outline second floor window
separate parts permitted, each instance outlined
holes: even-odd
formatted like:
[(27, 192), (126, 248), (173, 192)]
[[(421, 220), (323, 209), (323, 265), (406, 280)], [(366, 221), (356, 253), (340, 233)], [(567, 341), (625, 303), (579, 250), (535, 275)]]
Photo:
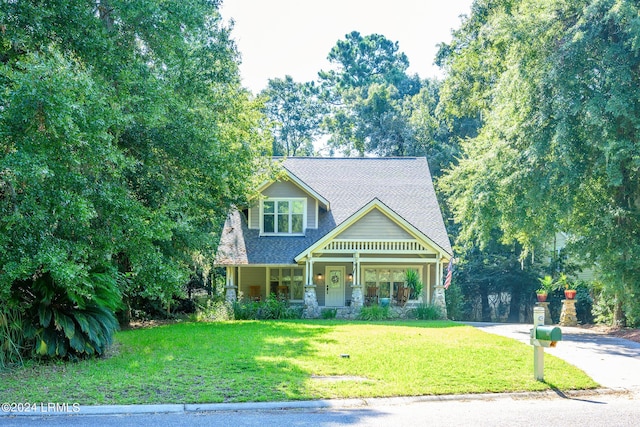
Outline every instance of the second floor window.
[(266, 234), (303, 234), (304, 230), (305, 204), (305, 199), (271, 199), (263, 201), (262, 232)]

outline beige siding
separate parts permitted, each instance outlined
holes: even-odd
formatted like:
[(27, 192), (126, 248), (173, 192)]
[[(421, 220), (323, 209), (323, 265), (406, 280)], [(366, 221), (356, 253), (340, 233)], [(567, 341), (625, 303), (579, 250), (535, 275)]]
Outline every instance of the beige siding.
[[(316, 219), (317, 213), (316, 200), (294, 184), (288, 181), (274, 183), (263, 191), (263, 195), (270, 198), (307, 198), (307, 228), (316, 228)], [(249, 214), (249, 227), (253, 229), (260, 229), (260, 208), (257, 204), (251, 208)]]
[(385, 239), (408, 239), (413, 238), (407, 232), (378, 209), (374, 209), (335, 238), (340, 239), (372, 239), (376, 238)]

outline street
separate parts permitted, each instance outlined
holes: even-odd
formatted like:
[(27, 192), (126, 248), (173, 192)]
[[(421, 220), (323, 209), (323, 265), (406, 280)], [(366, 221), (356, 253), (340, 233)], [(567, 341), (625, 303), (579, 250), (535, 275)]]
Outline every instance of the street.
[(246, 426), (339, 426), (343, 425), (362, 426), (462, 426), (471, 425), (481, 427), (540, 425), (545, 426), (637, 426), (640, 415), (640, 394), (629, 392), (620, 393), (586, 394), (569, 398), (541, 393), (537, 398), (527, 394), (485, 396), (479, 399), (471, 397), (458, 400), (433, 400), (406, 403), (388, 402), (384, 399), (372, 400), (377, 403), (364, 407), (324, 409), (257, 410), (198, 412), (188, 412), (163, 414), (103, 415), (58, 415), (43, 417), (0, 417), (0, 426), (44, 426), (67, 427), (95, 425), (121, 427), (170, 425), (180, 427), (217, 426), (241, 427)]

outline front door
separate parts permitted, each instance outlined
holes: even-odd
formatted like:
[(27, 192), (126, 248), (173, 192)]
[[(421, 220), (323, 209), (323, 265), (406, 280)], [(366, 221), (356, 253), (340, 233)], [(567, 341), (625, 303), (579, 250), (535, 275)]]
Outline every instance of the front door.
[(344, 306), (345, 302), (345, 267), (326, 267), (325, 274), (326, 281), (325, 286), (325, 306)]

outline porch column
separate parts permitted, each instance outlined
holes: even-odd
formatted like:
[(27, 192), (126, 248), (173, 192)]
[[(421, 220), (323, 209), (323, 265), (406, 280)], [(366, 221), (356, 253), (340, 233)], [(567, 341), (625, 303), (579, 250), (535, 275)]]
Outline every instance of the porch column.
[(354, 255), (353, 266), (353, 272), (352, 270), (353, 280), (351, 285), (352, 287), (352, 293), (351, 306), (357, 309), (361, 308), (363, 305), (363, 300), (362, 285), (359, 274), (360, 268), (359, 253), (356, 252)]
[(445, 291), (443, 283), (443, 277), (442, 273), (443, 269), (443, 260), (442, 257), (436, 265), (436, 282), (434, 287), (433, 304), (441, 309), (442, 313), (442, 318), (447, 320), (447, 313), (445, 295)]
[(237, 287), (235, 283), (235, 267), (230, 267), (226, 267), (226, 272), (225, 297), (226, 301), (232, 303), (237, 300)]
[(317, 300), (316, 289), (316, 284), (314, 283), (313, 268), (313, 261), (310, 257), (306, 263), (306, 268), (307, 272), (306, 277), (304, 288), (304, 307), (303, 317), (308, 318), (316, 318), (320, 317), (320, 311)]

